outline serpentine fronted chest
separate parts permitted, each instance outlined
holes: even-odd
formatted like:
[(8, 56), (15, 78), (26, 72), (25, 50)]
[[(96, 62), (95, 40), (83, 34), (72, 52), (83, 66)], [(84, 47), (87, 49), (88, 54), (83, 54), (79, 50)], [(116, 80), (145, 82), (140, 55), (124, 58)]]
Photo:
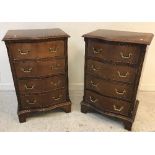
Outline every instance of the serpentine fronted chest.
[(104, 30), (100, 29), (90, 33), (83, 35), (85, 42), (85, 67), (84, 90), (84, 95), (83, 100), (81, 103), (81, 112), (86, 113), (91, 109), (103, 114), (117, 118), (123, 121), (126, 129), (131, 130), (132, 124), (134, 120), (138, 105), (138, 100), (136, 100), (137, 91), (141, 74), (142, 67), (147, 45), (150, 44), (154, 34), (147, 33), (143, 33), (129, 32), (109, 30)]
[(5, 42), (7, 49), (14, 82), (16, 92), (18, 101), (18, 114), (20, 122), (25, 122), (27, 117), (32, 113), (51, 110), (57, 108), (64, 110), (66, 112), (71, 112), (71, 103), (69, 98), (68, 87), (68, 63), (67, 44), (69, 35), (64, 32), (60, 29), (35, 29), (33, 30), (9, 30), (5, 36), (3, 40)]

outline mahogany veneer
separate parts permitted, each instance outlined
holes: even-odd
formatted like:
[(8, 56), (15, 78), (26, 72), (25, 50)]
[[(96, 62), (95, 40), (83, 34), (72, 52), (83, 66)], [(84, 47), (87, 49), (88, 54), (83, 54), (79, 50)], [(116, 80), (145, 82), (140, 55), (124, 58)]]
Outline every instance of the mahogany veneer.
[(81, 112), (86, 113), (89, 111), (95, 111), (105, 115), (117, 118), (123, 121), (126, 129), (131, 130), (135, 117), (139, 101), (136, 98), (141, 73), (147, 45), (149, 45), (153, 38), (153, 34), (149, 33), (143, 33), (131, 32), (108, 30), (104, 30), (100, 29), (83, 35), (85, 42), (85, 68), (84, 89), (84, 93), (83, 100), (81, 103)]
[(67, 55), (68, 48), (67, 44), (69, 35), (64, 32), (60, 29), (36, 29), (34, 30), (9, 30), (5, 36), (3, 40), (6, 45), (13, 77), (16, 92), (18, 101), (18, 114), (20, 122), (25, 122), (27, 117), (31, 114), (35, 112), (39, 112), (46, 111), (58, 108), (63, 110), (66, 112), (71, 112), (71, 103), (69, 98), (68, 87), (68, 53)]

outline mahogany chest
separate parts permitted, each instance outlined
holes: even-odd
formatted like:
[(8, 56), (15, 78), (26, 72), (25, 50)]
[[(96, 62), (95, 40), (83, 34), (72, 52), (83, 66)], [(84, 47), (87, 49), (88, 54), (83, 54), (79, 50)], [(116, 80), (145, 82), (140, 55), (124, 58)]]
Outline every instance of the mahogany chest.
[(81, 103), (81, 110), (84, 114), (91, 110), (98, 112), (105, 115), (117, 118), (123, 121), (126, 129), (131, 130), (134, 120), (139, 102), (136, 98), (141, 73), (147, 45), (150, 44), (154, 34), (147, 33), (127, 32), (122, 31), (106, 30), (99, 29), (93, 32), (83, 35), (85, 42), (85, 67), (84, 90), (84, 95), (83, 100)]
[(9, 30), (5, 36), (3, 40), (6, 45), (10, 63), (12, 73), (17, 97), (18, 101), (18, 114), (20, 122), (25, 122), (27, 117), (31, 114), (35, 112), (39, 112), (46, 111), (58, 108), (63, 110), (66, 112), (71, 112), (71, 103), (69, 98), (68, 85), (68, 62), (67, 45), (69, 35), (64, 32), (60, 29), (35, 29), (33, 30)]

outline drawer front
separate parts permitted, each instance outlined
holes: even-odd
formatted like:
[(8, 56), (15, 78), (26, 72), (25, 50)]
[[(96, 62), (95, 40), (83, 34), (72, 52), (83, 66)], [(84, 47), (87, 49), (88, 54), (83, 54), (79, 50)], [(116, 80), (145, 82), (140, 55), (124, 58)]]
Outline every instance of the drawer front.
[(27, 59), (45, 58), (54, 57), (64, 57), (64, 41), (45, 41), (47, 42), (33, 43), (16, 43), (10, 44), (9, 48), (12, 53), (13, 58), (14, 60)]
[(96, 61), (90, 60), (90, 58), (87, 62), (87, 73), (94, 75), (95, 75), (102, 78), (107, 79), (123, 82), (131, 83), (135, 83), (134, 82), (136, 75), (137, 69), (131, 67), (118, 65), (112, 65), (103, 63)]
[(103, 60), (108, 61), (119, 62), (131, 64), (137, 64), (139, 59), (140, 53), (140, 47), (137, 45), (124, 45), (116, 44), (101, 42), (93, 41), (89, 41), (88, 44), (88, 56), (99, 58), (101, 58)]
[(23, 109), (39, 108), (47, 107), (58, 104), (59, 103), (65, 102), (66, 100), (66, 94), (64, 89), (60, 90), (59, 90), (48, 93), (36, 95), (29, 95), (21, 96), (21, 105)]
[(85, 101), (91, 105), (103, 111), (111, 112), (114, 113), (123, 115), (128, 116), (129, 114), (130, 103), (124, 101), (116, 100), (111, 98), (105, 97), (101, 95), (99, 95), (95, 93), (90, 91), (86, 91)]
[(21, 94), (24, 93), (36, 93), (45, 92), (58, 89), (62, 89), (65, 88), (65, 76), (57, 76), (48, 78), (40, 79), (35, 79), (23, 80), (19, 80), (18, 83), (19, 90)]
[(65, 73), (65, 60), (49, 60), (47, 61), (30, 61), (16, 62), (14, 63), (15, 67), (16, 74), (18, 78), (29, 77), (40, 77), (54, 75), (61, 74)]
[(115, 97), (119, 99), (122, 99), (130, 101), (132, 100), (133, 89), (132, 86), (131, 86), (124, 84), (118, 84), (114, 83), (104, 80), (99, 79), (92, 76), (86, 76), (86, 89), (93, 90), (103, 95), (111, 97)]

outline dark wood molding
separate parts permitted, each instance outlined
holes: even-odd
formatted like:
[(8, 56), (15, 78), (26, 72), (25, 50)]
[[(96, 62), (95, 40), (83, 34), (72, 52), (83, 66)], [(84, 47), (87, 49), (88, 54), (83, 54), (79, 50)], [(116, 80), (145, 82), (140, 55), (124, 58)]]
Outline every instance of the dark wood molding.
[(136, 44), (149, 45), (151, 42), (153, 38), (154, 34), (150, 33), (133, 32), (125, 31), (111, 30), (99, 29), (97, 30), (83, 35), (84, 38), (98, 39), (106, 41), (122, 43), (132, 43)]
[(62, 30), (58, 28), (53, 28), (55, 29), (32, 29), (26, 30), (28, 29), (24, 30), (9, 30), (6, 34), (3, 39), (3, 41), (15, 41), (19, 42), (26, 41), (28, 40), (29, 42), (32, 41), (38, 41), (52, 39), (60, 39), (60, 38), (62, 39), (70, 37), (69, 35)]

